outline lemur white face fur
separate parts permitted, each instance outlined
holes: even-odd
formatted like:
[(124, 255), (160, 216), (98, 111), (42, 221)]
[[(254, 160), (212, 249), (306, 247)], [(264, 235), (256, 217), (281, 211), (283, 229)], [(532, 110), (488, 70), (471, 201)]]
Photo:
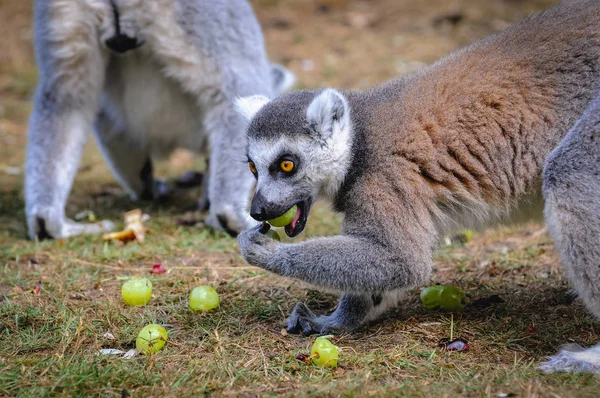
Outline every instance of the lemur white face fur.
[[(289, 94), (295, 98), (301, 98), (307, 102), (306, 111), (302, 113), (304, 120), (300, 125), (301, 129), (292, 129), (285, 123), (278, 127), (281, 133), (274, 136), (265, 133), (260, 118), (253, 121), (254, 116), (264, 107), (269, 105), (269, 98), (262, 96), (252, 96), (238, 99), (236, 104), (239, 112), (247, 121), (251, 122), (247, 152), (250, 168), (257, 180), (256, 192), (251, 207), (251, 216), (257, 220), (262, 221), (278, 217), (294, 205), (298, 206), (297, 214), (292, 223), (286, 227), (286, 234), (291, 237), (299, 235), (304, 228), (312, 205), (319, 194), (332, 199), (336, 194), (346, 175), (351, 159), (352, 129), (348, 102), (343, 94), (333, 89), (328, 89), (316, 95), (303, 92)], [(253, 131), (261, 135), (252, 134)]]

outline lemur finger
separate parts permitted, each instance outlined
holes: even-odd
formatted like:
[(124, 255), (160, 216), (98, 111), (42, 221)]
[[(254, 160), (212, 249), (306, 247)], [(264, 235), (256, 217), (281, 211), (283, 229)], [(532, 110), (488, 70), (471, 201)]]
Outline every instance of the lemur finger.
[(286, 323), (286, 330), (290, 333), (297, 334), (301, 332), (305, 335), (309, 335), (319, 333), (319, 331), (314, 328), (314, 322), (313, 322), (316, 317), (314, 313), (303, 303), (298, 303), (295, 307), (292, 313), (288, 319)]
[(259, 231), (261, 234), (265, 234), (266, 232), (270, 230), (270, 224), (266, 222), (263, 222), (259, 227)]

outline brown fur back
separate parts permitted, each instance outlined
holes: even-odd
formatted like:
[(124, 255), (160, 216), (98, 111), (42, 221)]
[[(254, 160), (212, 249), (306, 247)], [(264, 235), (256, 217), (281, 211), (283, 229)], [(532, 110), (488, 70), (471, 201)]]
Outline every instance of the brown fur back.
[(489, 209), (506, 207), (539, 185), (544, 160), (582, 113), (600, 89), (600, 1), (588, 1), (573, 5), (557, 7), (517, 23), (505, 30), (452, 54), (419, 73), (387, 83), (363, 93), (349, 94), (350, 105), (360, 118), (368, 120), (362, 128), (367, 155), (360, 161), (368, 167), (357, 182), (356, 201), (367, 201), (377, 207), (374, 213), (391, 211), (398, 213), (398, 207), (408, 207), (412, 217), (398, 216), (394, 223), (418, 222), (427, 229), (432, 212), (442, 217), (450, 207), (460, 211), (467, 203), (469, 211), (488, 213)]

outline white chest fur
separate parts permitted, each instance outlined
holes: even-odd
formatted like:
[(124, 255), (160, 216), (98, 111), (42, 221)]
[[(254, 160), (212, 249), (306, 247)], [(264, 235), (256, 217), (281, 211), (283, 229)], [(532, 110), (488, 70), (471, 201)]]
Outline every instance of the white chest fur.
[(202, 126), (202, 110), (193, 97), (184, 92), (178, 83), (161, 74), (161, 66), (142, 49), (122, 56), (113, 56), (108, 67), (105, 86), (105, 94), (110, 101), (113, 110), (112, 114), (116, 113), (127, 127), (127, 135), (139, 144), (147, 147), (154, 156), (165, 156), (178, 146), (198, 151), (202, 150), (206, 141)]

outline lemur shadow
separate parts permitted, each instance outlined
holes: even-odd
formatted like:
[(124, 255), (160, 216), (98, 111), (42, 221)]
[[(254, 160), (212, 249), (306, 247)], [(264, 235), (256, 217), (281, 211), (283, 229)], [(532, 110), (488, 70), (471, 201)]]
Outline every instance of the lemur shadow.
[[(544, 283), (535, 282), (527, 286), (501, 286), (492, 293), (483, 289), (469, 292), (469, 302), (461, 312), (452, 315), (455, 337), (465, 338), (477, 346), (500, 346), (512, 352), (518, 352), (531, 358), (540, 359), (557, 351), (558, 347), (568, 342), (574, 342), (583, 346), (595, 345), (600, 338), (600, 326), (587, 311), (582, 303), (562, 281), (550, 280)], [(415, 290), (407, 294), (405, 299), (398, 307), (387, 312), (380, 318), (365, 325), (356, 331), (345, 335), (348, 340), (360, 340), (373, 338), (374, 334), (383, 339), (393, 336), (397, 338), (401, 329), (403, 336), (412, 330), (418, 338), (436, 349), (438, 340), (450, 336), (450, 313), (437, 310), (430, 310), (423, 307), (419, 297), (419, 291)], [(309, 307), (319, 313), (331, 313), (337, 302), (337, 296), (308, 290), (306, 301)]]
[(184, 185), (178, 184), (178, 179), (168, 180), (168, 191), (153, 199), (137, 200), (132, 200), (122, 188), (116, 183), (112, 183), (104, 184), (88, 194), (87, 198), (74, 199), (68, 206), (75, 206), (81, 203), (81, 200), (87, 199), (89, 205), (93, 210), (104, 213), (111, 216), (119, 215), (134, 208), (139, 208), (148, 213), (156, 213), (160, 212), (162, 215), (175, 216), (179, 215), (188, 211), (198, 211), (202, 185), (201, 181), (192, 185)]

